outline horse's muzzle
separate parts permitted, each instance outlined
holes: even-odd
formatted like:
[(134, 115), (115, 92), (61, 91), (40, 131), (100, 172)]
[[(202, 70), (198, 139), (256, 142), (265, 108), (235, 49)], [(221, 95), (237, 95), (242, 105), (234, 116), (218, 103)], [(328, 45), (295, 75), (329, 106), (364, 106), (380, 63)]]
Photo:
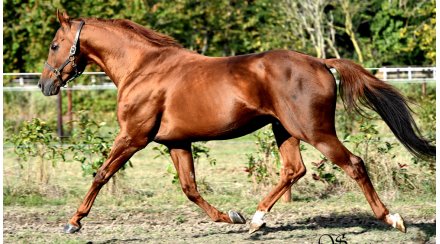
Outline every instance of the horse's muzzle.
[(60, 90), (60, 86), (56, 84), (57, 83), (53, 80), (49, 78), (50, 79), (40, 79), (38, 83), (38, 86), (41, 90), (44, 95), (47, 96), (57, 95), (58, 94)]

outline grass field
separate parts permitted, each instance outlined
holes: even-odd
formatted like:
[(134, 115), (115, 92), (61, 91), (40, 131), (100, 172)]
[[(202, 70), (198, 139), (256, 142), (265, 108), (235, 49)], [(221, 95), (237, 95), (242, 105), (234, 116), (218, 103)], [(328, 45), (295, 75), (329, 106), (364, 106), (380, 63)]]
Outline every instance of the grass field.
[[(10, 148), (4, 148), (4, 243), (260, 243), (317, 243), (322, 235), (322, 243), (329, 243), (329, 234), (335, 239), (339, 237), (350, 243), (435, 243), (435, 195), (424, 192), (379, 191), (379, 195), (392, 212), (399, 212), (406, 220), (408, 233), (403, 234), (375, 220), (369, 205), (357, 187), (345, 187), (352, 190), (336, 190), (326, 195), (326, 185), (311, 178), (311, 162), (319, 162), (319, 153), (310, 147), (305, 150), (303, 157), (309, 170), (306, 176), (293, 187), (293, 203), (278, 202), (266, 219), (267, 225), (262, 231), (249, 235), (247, 225), (232, 225), (213, 223), (197, 206), (186, 199), (179, 186), (171, 183), (173, 175), (167, 172), (169, 161), (163, 158), (154, 158), (156, 154), (150, 146), (132, 157), (133, 168), (127, 168), (122, 175), (118, 174), (115, 182), (110, 182), (100, 193), (89, 216), (82, 221), (83, 227), (79, 233), (67, 235), (61, 233), (62, 227), (76, 210), (92, 181), (92, 177), (83, 177), (79, 163), (69, 162), (61, 162), (51, 168), (49, 185), (33, 184), (32, 173), (26, 171), (33, 163), (19, 163)], [(205, 199), (223, 211), (238, 210), (249, 220), (254, 212), (258, 203), (269, 190), (265, 188), (255, 188), (245, 172), (246, 154), (256, 150), (252, 138), (246, 137), (228, 141), (217, 141), (206, 143), (211, 149), (211, 156), (218, 161), (213, 167), (203, 160), (196, 164), (196, 175), (200, 190)]]

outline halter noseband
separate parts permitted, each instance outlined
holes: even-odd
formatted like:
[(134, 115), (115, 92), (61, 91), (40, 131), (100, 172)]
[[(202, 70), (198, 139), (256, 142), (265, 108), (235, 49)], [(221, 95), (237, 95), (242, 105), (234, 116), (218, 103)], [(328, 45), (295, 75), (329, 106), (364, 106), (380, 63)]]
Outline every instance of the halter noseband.
[[(78, 71), (77, 66), (75, 63), (75, 56), (78, 50), (77, 46), (78, 46), (79, 41), (80, 33), (85, 22), (81, 21), (78, 28), (72, 45), (70, 49), (69, 55), (65, 62), (60, 66), (57, 68), (55, 68), (49, 64), (48, 64), (47, 60), (44, 65), (54, 73), (61, 84), (61, 86), (64, 86), (69, 82), (73, 80), (82, 74), (82, 72)], [(72, 63), (72, 67), (74, 68), (75, 74), (71, 78), (66, 81), (63, 80), (61, 75), (63, 70), (69, 63)]]

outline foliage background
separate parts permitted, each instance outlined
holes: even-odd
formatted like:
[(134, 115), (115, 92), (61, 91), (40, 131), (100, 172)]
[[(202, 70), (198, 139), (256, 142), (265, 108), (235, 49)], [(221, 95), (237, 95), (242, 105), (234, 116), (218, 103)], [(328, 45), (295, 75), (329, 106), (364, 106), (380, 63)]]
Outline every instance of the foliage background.
[(172, 36), (186, 47), (206, 55), (221, 56), (234, 55), (280, 48), (296, 50), (320, 57), (342, 57), (356, 60), (370, 67), (388, 65), (435, 65), (435, 0), (410, 1), (406, 0), (328, 0), (309, 1), (289, 0), (220, 0), (216, 1), (204, 0), (131, 0), (125, 1), (65, 0), (45, 1), (33, 0), (27, 1), (3, 0), (4, 17), (3, 72), (37, 72), (41, 70), (50, 43), (58, 26), (55, 15), (57, 9), (67, 10), (71, 17), (126, 18), (145, 26)]

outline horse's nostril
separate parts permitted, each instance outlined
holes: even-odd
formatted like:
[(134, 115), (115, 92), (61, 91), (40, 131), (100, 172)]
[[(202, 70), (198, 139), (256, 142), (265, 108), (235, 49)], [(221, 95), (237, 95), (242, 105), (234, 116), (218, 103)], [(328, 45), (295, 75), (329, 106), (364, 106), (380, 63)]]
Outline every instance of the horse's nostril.
[(39, 83), (38, 82), (38, 86), (41, 90), (42, 85)]

